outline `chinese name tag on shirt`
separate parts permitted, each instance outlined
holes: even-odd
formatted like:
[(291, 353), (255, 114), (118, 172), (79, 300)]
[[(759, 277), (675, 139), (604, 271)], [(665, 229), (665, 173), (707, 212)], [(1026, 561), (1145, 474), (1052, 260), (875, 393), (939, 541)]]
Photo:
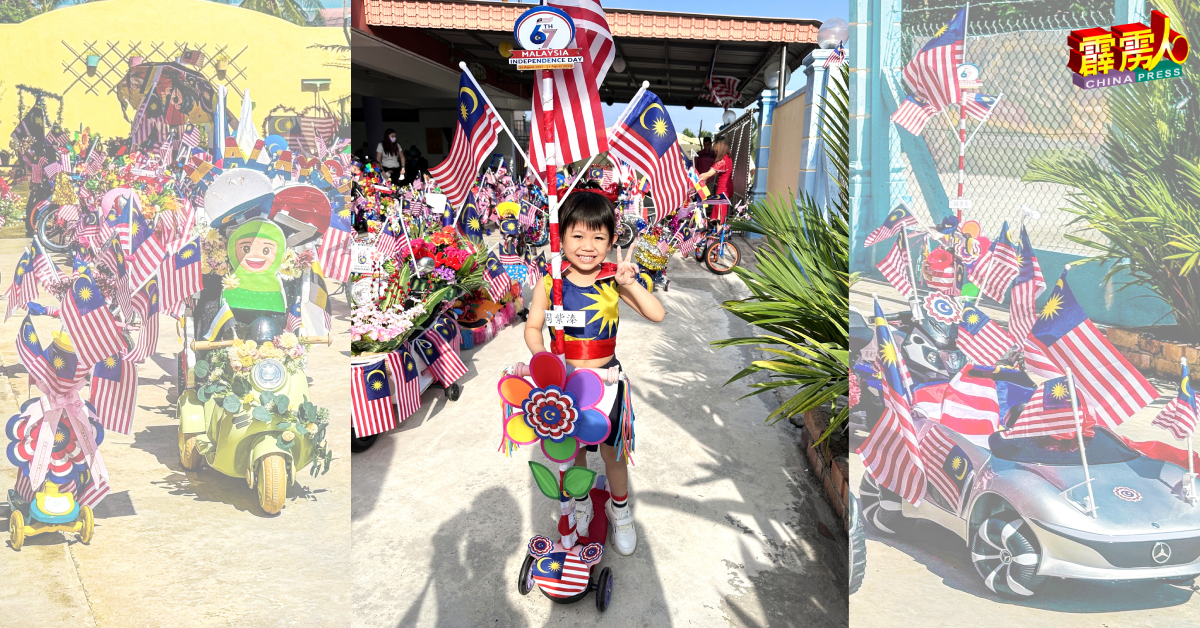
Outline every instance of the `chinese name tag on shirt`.
[(586, 323), (585, 311), (549, 310), (545, 313), (547, 324), (553, 328), (578, 327), (584, 327)]

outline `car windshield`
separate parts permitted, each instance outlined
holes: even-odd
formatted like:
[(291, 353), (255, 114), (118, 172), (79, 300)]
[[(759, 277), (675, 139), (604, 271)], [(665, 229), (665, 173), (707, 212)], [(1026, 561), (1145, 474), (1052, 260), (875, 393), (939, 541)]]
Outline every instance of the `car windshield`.
[[(1033, 463), (1056, 466), (1071, 466), (1082, 465), (1077, 438), (1064, 439), (1060, 440), (1049, 437), (1019, 438), (1006, 439), (998, 431), (989, 437), (989, 445), (992, 455), (1001, 459), (1016, 462)], [(1089, 465), (1127, 462), (1137, 458), (1140, 454), (1126, 445), (1110, 432), (1102, 428), (1096, 428), (1094, 436), (1084, 438), (1087, 456)]]

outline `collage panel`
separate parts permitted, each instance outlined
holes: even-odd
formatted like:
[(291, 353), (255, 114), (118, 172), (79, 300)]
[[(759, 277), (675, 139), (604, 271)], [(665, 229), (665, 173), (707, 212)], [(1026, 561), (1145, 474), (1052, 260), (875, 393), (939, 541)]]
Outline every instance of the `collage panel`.
[(850, 483), (855, 496), (850, 614), (854, 625), (877, 625), (911, 609), (914, 599), (939, 599), (921, 607), (923, 625), (1196, 625), (1200, 620), (1195, 579), (1200, 573), (1200, 505), (1196, 491), (1196, 395), (1188, 374), (1199, 356), (1196, 181), (1197, 75), (1189, 40), (1200, 35), (1200, 8), (1193, 1), (928, 3), (903, 0), (872, 0), (851, 6), (851, 286)]
[(0, 329), (0, 405), (4, 416), (0, 563), (0, 626), (347, 626), (350, 595), (348, 352), (348, 302), (338, 295), (349, 263), (349, 228), (337, 229), (348, 191), (349, 49), (340, 13), (265, 11), (201, 0), (110, 0), (101, 2), (6, 2), (0, 12), (0, 134), (7, 138), (0, 153), (0, 256), (5, 313)]

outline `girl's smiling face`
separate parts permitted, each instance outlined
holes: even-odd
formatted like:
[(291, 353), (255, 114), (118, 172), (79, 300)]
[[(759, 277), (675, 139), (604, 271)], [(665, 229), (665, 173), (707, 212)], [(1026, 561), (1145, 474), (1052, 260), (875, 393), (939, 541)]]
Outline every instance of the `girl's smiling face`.
[(260, 272), (271, 267), (277, 253), (277, 243), (265, 237), (245, 237), (236, 242), (236, 251), (239, 265), (249, 271), (254, 272)]
[(611, 244), (611, 236), (606, 228), (594, 229), (582, 223), (575, 223), (565, 230), (562, 237), (562, 248), (565, 259), (578, 270), (584, 273), (588, 273), (596, 268), (603, 262)]

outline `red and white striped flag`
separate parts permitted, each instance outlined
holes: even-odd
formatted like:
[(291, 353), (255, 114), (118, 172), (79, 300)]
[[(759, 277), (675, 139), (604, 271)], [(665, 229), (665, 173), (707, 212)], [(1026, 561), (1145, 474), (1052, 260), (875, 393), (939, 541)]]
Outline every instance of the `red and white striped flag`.
[(1006, 220), (999, 235), (976, 263), (971, 272), (971, 281), (976, 284), (982, 293), (998, 302), (1003, 301), (1004, 295), (1009, 285), (1019, 274), (1018, 255), (1008, 236), (1008, 224)]
[(111, 488), (105, 476), (94, 476), (92, 480), (79, 496), (77, 502), (81, 505), (86, 505), (93, 509), (109, 492)]
[(1036, 299), (1047, 287), (1039, 264), (1024, 226), (1022, 226), (1020, 235), (1021, 245), (1017, 255), (1018, 273), (1011, 291), (1009, 314), (1009, 332), (1015, 338), (1022, 339), (1026, 337), (1037, 319)]
[(884, 487), (894, 492), (914, 505), (919, 505), (925, 489), (926, 474), (919, 450), (908, 404), (898, 391), (894, 390), (885, 382), (883, 386), (885, 411), (858, 451), (868, 472)]
[(5, 296), (7, 301), (5, 319), (6, 320), (10, 317), (14, 309), (24, 309), (27, 304), (39, 296), (38, 282), (32, 273), (32, 263), (33, 253), (27, 249), (18, 262), (15, 269), (13, 282), (5, 292)]
[(51, 366), (41, 345), (40, 337), (33, 325), (31, 316), (27, 314), (24, 318), (16, 344), (19, 359), (28, 374), (32, 384), (42, 388), (44, 383), (53, 382), (56, 376), (54, 370)]
[(961, 434), (972, 436), (987, 436), (998, 430), (1001, 421), (999, 400), (995, 381), (972, 373), (973, 365), (968, 364), (955, 374), (945, 389), (940, 408), (940, 422), (947, 427)]
[(161, 293), (163, 306), (166, 312), (171, 313), (175, 311), (176, 306), (202, 290), (201, 255), (198, 237), (182, 247), (165, 262), (161, 277)]
[(908, 297), (913, 296), (914, 288), (909, 278), (911, 270), (911, 263), (905, 237), (899, 237), (895, 242), (887, 255), (876, 266), (891, 285), (899, 291), (903, 296)]
[(438, 319), (434, 325), (414, 341), (414, 345), (434, 376), (444, 385), (449, 385), (467, 373), (467, 369), (458, 354), (459, 341), (457, 324), (444, 315)]
[(126, 435), (130, 435), (136, 403), (138, 380), (136, 364), (134, 360), (115, 353), (96, 363), (92, 371), (90, 400), (94, 407), (104, 429)]
[(714, 50), (710, 61), (710, 65), (703, 84), (706, 88), (705, 92), (701, 94), (701, 98), (727, 108), (737, 101), (739, 97), (738, 87), (739, 79), (729, 76), (714, 76), (715, 64), (720, 44)]
[(35, 497), (35, 492), (32, 487), (28, 476), (26, 472), (22, 470), (18, 470), (17, 478), (14, 488), (23, 501), (28, 503), (32, 503)]
[(613, 127), (611, 140), (608, 148), (612, 158), (623, 159), (650, 179), (656, 210), (660, 216), (685, 205), (692, 190), (673, 125), (659, 98), (653, 92), (645, 91), (638, 101), (630, 104), (627, 117), (619, 124)]
[[(1074, 436), (1076, 428), (1067, 379), (1065, 376), (1045, 381), (1036, 388), (1032, 397), (1026, 404), (1017, 418), (1003, 434), (1005, 438), (1019, 438), (1045, 436)], [(1085, 404), (1078, 399), (1081, 418), (1085, 415)]]
[(457, 125), (449, 153), (441, 163), (429, 171), (453, 206), (458, 207), (464, 202), (476, 179), (480, 166), (489, 153), (496, 147), (502, 124), (498, 114), (480, 94), (476, 93), (477, 88), (471, 76), (463, 71), (458, 92)]
[(114, 296), (123, 315), (127, 321), (134, 315), (133, 298), (133, 291), (130, 286), (125, 256), (121, 249), (118, 238), (114, 235), (110, 240), (109, 245), (103, 248), (98, 257), (98, 261), (109, 269), (115, 275), (114, 288)]
[(90, 177), (99, 173), (102, 168), (105, 157), (103, 149), (98, 145), (93, 147), (84, 163), (83, 171), (84, 175)]
[(939, 492), (949, 500), (951, 506), (958, 507), (961, 500), (962, 490), (970, 465), (964, 452), (936, 425), (931, 425), (920, 440), (920, 451), (927, 479)]
[(903, 69), (903, 78), (912, 91), (930, 103), (939, 111), (960, 98), (957, 70), (963, 59), (963, 45), (966, 23), (966, 9), (960, 11), (930, 39)]
[(968, 305), (963, 308), (963, 313), (958, 328), (958, 348), (979, 364), (995, 365), (1005, 353), (1017, 343), (1010, 334), (997, 324), (986, 314), (973, 305)]
[(333, 211), (329, 227), (323, 236), (318, 255), (322, 273), (325, 277), (338, 282), (345, 282), (349, 276), (351, 261), (350, 249), (352, 240), (350, 217), (351, 213), (349, 208), (343, 206)]
[(353, 426), (357, 437), (365, 437), (395, 429), (395, 416), (391, 402), (390, 388), (384, 359), (374, 363), (358, 366), (352, 364), (351, 389)]
[[(603, 113), (598, 92), (615, 57), (613, 37), (600, 2), (596, 0), (547, 0), (546, 5), (563, 10), (572, 18), (576, 27), (576, 45), (582, 49), (584, 61), (567, 70), (551, 70), (555, 129), (556, 165), (561, 165), (585, 160), (608, 150)], [(534, 79), (533, 116), (529, 154), (534, 170), (544, 172), (546, 168), (545, 147), (546, 129), (542, 128), (543, 122), (542, 96), (543, 80)]]
[(501, 262), (494, 252), (489, 252), (486, 262), (484, 276), (488, 293), (494, 302), (500, 302), (511, 288), (511, 279), (505, 271)]
[(891, 211), (885, 219), (884, 223), (869, 233), (864, 241), (864, 246), (872, 246), (894, 236), (903, 229), (910, 226), (917, 226), (917, 221), (906, 205), (900, 204)]
[(84, 273), (75, 278), (68, 293), (62, 301), (61, 316), (77, 351), (82, 367), (86, 368), (107, 357), (116, 353), (124, 353), (127, 347), (108, 308), (103, 295), (94, 281)]
[(1055, 361), (1048, 356), (1046, 349), (1038, 340), (1031, 335), (1027, 335), (1024, 339), (1022, 345), (1025, 367), (1029, 373), (1046, 378), (1053, 378), (1065, 376), (1065, 372)]
[(409, 248), (409, 241), (403, 229), (396, 226), (395, 221), (399, 220), (403, 220), (403, 217), (394, 217), (396, 218), (386, 220), (386, 224), (378, 239), (376, 246), (376, 252), (386, 258), (391, 258), (395, 253), (404, 251)]
[(1176, 439), (1183, 439), (1194, 433), (1197, 421), (1197, 414), (1195, 392), (1190, 385), (1188, 366), (1185, 362), (1182, 367), (1181, 380), (1178, 393), (1175, 398), (1174, 396), (1152, 422), (1152, 425), (1158, 426), (1171, 432)]
[(34, 278), (44, 287), (49, 288), (57, 284), (62, 281), (64, 277), (53, 260), (43, 251), (36, 238), (30, 241), (33, 251), (30, 265)]
[(927, 122), (937, 114), (939, 110), (915, 94), (911, 94), (898, 106), (895, 112), (891, 115), (890, 120), (915, 135), (920, 136)]
[(397, 419), (402, 422), (417, 411), (421, 405), (421, 387), (419, 375), (415, 361), (407, 345), (402, 345), (398, 350), (387, 354), (387, 364), (391, 375), (392, 389), (392, 400), (397, 410)]
[(158, 341), (160, 301), (158, 277), (151, 277), (140, 290), (133, 295), (133, 306), (141, 320), (141, 328), (134, 348), (126, 355), (129, 361), (136, 363), (141, 363), (156, 351)]

